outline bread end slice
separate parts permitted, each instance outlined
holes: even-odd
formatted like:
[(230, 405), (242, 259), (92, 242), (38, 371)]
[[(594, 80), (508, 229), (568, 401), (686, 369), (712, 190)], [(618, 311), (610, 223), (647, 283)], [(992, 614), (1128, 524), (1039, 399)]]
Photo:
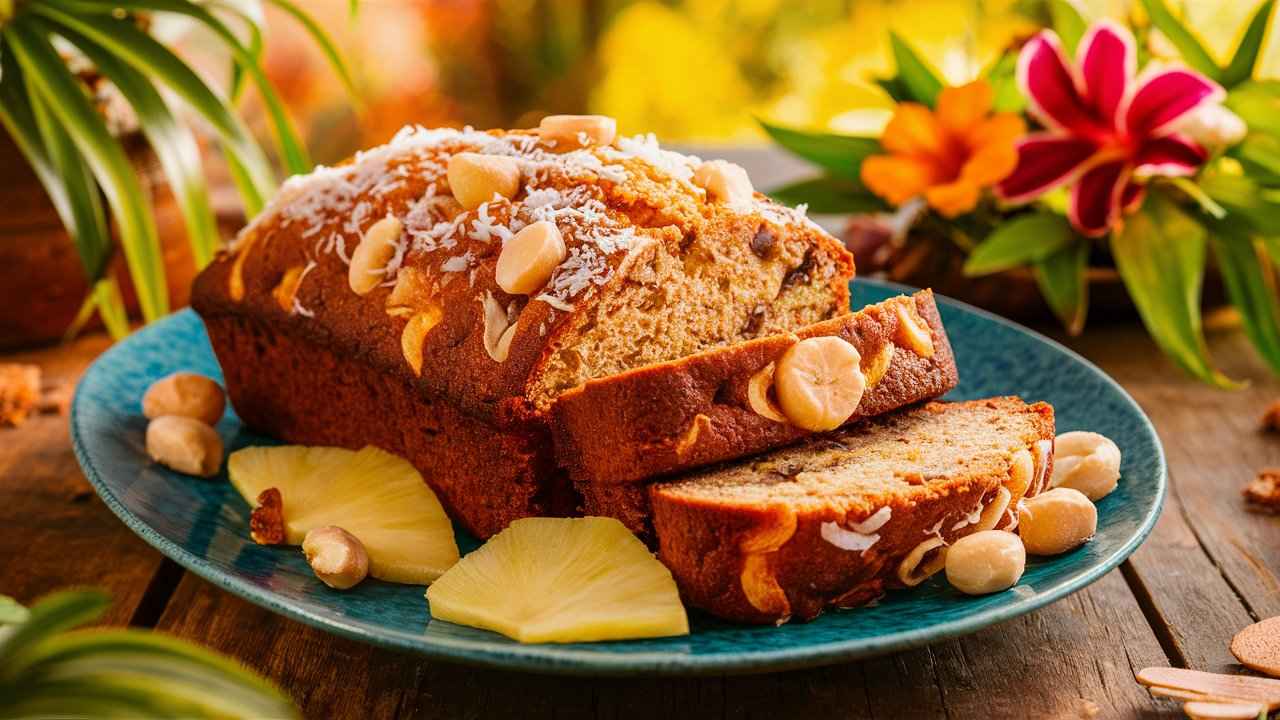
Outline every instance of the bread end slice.
[(1012, 528), (1019, 499), (1041, 492), (1051, 474), (1054, 420), (1051, 406), (1005, 397), (956, 403), (931, 403), (863, 422), (772, 453), (652, 486), (650, 493), (660, 559), (670, 567), (688, 603), (731, 621), (778, 624), (792, 618), (813, 619), (827, 606), (856, 607), (878, 598), (886, 589), (916, 583), (937, 549), (983, 527)]

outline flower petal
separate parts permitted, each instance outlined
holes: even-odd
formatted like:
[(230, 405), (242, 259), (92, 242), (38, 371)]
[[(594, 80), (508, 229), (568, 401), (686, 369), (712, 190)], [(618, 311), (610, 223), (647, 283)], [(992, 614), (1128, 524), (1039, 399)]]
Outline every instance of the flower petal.
[(1092, 26), (1082, 39), (1078, 51), (1081, 75), (1084, 85), (1085, 98), (1100, 120), (1105, 120), (1111, 128), (1121, 128), (1118, 109), (1136, 72), (1136, 47), (1134, 39), (1129, 30), (1109, 21), (1103, 21)]
[(945, 133), (930, 109), (922, 104), (914, 103), (899, 103), (882, 134), (881, 143), (884, 148), (895, 154), (916, 155), (926, 155), (936, 157), (944, 157), (947, 145)]
[(1122, 197), (1129, 183), (1130, 169), (1125, 160), (1116, 160), (1095, 165), (1083, 174), (1072, 189), (1068, 211), (1068, 219), (1077, 230), (1087, 236), (1097, 236), (1105, 234), (1119, 217)]
[(992, 88), (986, 81), (979, 79), (964, 85), (944, 88), (939, 94), (936, 107), (936, 115), (943, 128), (959, 138), (966, 135), (985, 118), (990, 111), (994, 96)]
[(1017, 73), (1019, 87), (1028, 100), (1030, 112), (1047, 127), (1077, 133), (1085, 132), (1095, 126), (1089, 108), (1081, 97), (1076, 81), (1057, 35), (1046, 29), (1033, 37), (1023, 48), (1019, 55)]
[(962, 168), (960, 175), (961, 179), (983, 187), (992, 185), (1008, 176), (1017, 166), (1019, 154), (1014, 143), (990, 143), (972, 152)]
[(953, 182), (935, 186), (928, 189), (925, 194), (926, 199), (931, 206), (945, 217), (952, 218), (970, 211), (976, 206), (979, 196), (979, 186), (962, 179)]
[(1140, 80), (1124, 111), (1126, 130), (1134, 137), (1143, 138), (1156, 133), (1205, 102), (1220, 102), (1225, 96), (1225, 90), (1205, 76), (1185, 68), (1156, 70)]
[(1026, 136), (1018, 145), (1018, 163), (1012, 172), (996, 186), (997, 195), (1007, 201), (1016, 203), (1028, 201), (1071, 180), (1094, 154), (1097, 148), (1093, 142), (1082, 138), (1057, 136), (1045, 133)]
[(863, 161), (860, 172), (862, 181), (870, 190), (895, 206), (900, 205), (910, 199), (923, 193), (935, 180), (936, 173), (932, 164), (925, 159), (902, 155), (872, 155)]
[(1135, 174), (1146, 177), (1157, 175), (1164, 176), (1192, 176), (1207, 159), (1207, 153), (1201, 146), (1185, 136), (1175, 134), (1145, 141), (1138, 149), (1134, 158)]
[(1131, 181), (1126, 184), (1122, 193), (1120, 202), (1123, 213), (1131, 213), (1137, 210), (1145, 199), (1146, 193), (1145, 185), (1139, 184)]

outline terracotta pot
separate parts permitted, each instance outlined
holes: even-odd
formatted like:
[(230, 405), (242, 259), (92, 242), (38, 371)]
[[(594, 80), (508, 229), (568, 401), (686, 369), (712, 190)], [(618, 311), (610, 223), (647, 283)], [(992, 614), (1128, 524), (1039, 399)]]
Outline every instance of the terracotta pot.
[[(913, 286), (931, 288), (936, 292), (968, 303), (1020, 322), (1038, 325), (1056, 325), (1058, 321), (1041, 294), (1033, 272), (1027, 267), (980, 277), (967, 277), (962, 270), (966, 256), (950, 239), (913, 230), (900, 248), (889, 243), (890, 232), (879, 219), (868, 217), (854, 217), (846, 224), (843, 239), (856, 258), (858, 274), (883, 278)], [(1117, 270), (1110, 266), (1087, 267), (1086, 276), (1089, 287), (1088, 323), (1131, 322), (1139, 317)], [(1212, 272), (1206, 274), (1202, 296), (1205, 307), (1219, 307), (1227, 301), (1218, 275)]]
[[(39, 181), (7, 134), (0, 132), (0, 197), (4, 197), (4, 212), (0, 214), (0, 349), (11, 349), (49, 343), (62, 339), (89, 291), (78, 254)], [(150, 194), (162, 248), (171, 307), (177, 309), (187, 304), (190, 285), (196, 270), (179, 207), (166, 182), (157, 159), (138, 133), (124, 137), (124, 142), (145, 191)], [(122, 253), (117, 249), (110, 262), (109, 270), (120, 282), (131, 317), (137, 317), (137, 302)], [(234, 208), (217, 201), (219, 226), (227, 235), (242, 222)], [(214, 185), (214, 198), (222, 197)]]

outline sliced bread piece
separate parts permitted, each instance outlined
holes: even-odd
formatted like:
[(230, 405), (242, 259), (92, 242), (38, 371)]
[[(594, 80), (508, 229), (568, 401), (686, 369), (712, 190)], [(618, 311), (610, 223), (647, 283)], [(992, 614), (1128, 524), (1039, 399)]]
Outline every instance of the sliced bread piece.
[[(794, 442), (814, 432), (791, 423), (772, 391), (772, 375), (782, 356), (800, 340), (831, 336), (847, 341), (858, 352), (863, 390), (848, 423), (924, 400), (938, 398), (956, 386), (958, 378), (954, 358), (931, 291), (923, 290), (912, 296), (899, 296), (861, 310), (789, 332), (743, 342), (593, 380), (562, 394), (553, 407), (553, 435), (558, 460), (587, 496), (615, 494), (583, 484), (623, 484), (751, 455)], [(609, 514), (625, 521), (637, 511), (633, 506)], [(626, 523), (635, 531), (643, 530), (633, 522)]]
[(790, 618), (813, 619), (827, 606), (856, 607), (879, 597), (887, 587), (917, 584), (942, 566), (937, 557), (947, 544), (978, 530), (1011, 527), (1016, 521), (1015, 507), (1022, 498), (1039, 492), (1049, 476), (1054, 434), (1053, 409), (1048, 405), (1008, 397), (957, 403), (931, 403), (810, 438), (799, 445), (649, 487), (660, 559), (671, 569), (687, 602), (728, 620), (778, 624)]

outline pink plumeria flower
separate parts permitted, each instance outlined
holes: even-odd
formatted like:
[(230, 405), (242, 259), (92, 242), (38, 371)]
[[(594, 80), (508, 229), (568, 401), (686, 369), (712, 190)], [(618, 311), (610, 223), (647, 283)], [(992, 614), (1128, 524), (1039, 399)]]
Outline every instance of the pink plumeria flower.
[(1183, 67), (1150, 68), (1137, 78), (1135, 42), (1129, 30), (1106, 21), (1092, 26), (1080, 42), (1077, 65), (1071, 65), (1056, 34), (1046, 29), (1031, 39), (1020, 52), (1017, 73), (1018, 84), (1029, 101), (1029, 112), (1047, 129), (1021, 139), (1017, 167), (995, 188), (999, 197), (1011, 203), (1026, 203), (1057, 187), (1071, 185), (1068, 218), (1078, 231), (1091, 237), (1107, 233), (1125, 212), (1138, 208), (1145, 194), (1142, 182), (1153, 176), (1192, 176), (1208, 158), (1204, 147), (1172, 128), (1179, 119), (1207, 103), (1221, 102), (1226, 91), (1205, 76)]

